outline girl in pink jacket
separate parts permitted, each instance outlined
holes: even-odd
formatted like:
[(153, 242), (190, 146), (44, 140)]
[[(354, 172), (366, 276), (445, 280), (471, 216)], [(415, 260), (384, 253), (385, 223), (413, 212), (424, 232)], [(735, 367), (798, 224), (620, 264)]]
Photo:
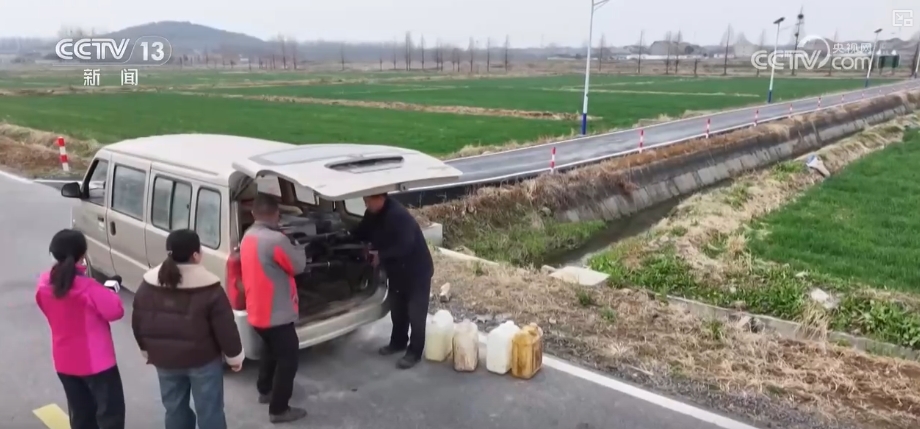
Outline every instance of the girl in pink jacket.
[(125, 407), (122, 383), (116, 362), (113, 341), (109, 324), (122, 318), (124, 314), (123, 306), (118, 294), (86, 275), (84, 266), (78, 264), (85, 256), (88, 245), (83, 234), (75, 230), (64, 229), (53, 236), (50, 246), (50, 251), (57, 263), (49, 271), (40, 276), (36, 293), (36, 302), (48, 321), (51, 330), (53, 362), (67, 397), (71, 429), (125, 429)]

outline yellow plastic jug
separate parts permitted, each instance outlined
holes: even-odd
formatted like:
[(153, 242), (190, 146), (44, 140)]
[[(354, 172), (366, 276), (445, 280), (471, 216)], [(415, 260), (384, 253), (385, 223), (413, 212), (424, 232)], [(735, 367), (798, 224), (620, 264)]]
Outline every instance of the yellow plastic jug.
[(524, 379), (530, 379), (539, 371), (542, 366), (542, 342), (543, 332), (534, 322), (524, 327), (513, 337), (512, 344), (512, 359), (511, 372), (513, 377)]

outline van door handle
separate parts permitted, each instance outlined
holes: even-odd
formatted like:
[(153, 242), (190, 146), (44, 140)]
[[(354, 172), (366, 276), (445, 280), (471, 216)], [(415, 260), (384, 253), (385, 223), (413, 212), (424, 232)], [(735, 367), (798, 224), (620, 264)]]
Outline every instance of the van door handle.
[(97, 220), (101, 222), (104, 222), (105, 219), (104, 216), (97, 216)]
[(110, 230), (112, 235), (115, 235), (116, 233), (116, 226), (114, 221), (111, 221), (110, 224)]

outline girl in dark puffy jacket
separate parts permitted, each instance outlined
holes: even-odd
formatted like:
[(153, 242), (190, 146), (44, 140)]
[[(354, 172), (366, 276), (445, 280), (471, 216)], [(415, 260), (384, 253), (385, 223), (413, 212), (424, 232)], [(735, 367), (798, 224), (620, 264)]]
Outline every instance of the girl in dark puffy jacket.
[[(140, 350), (149, 363), (157, 368), (162, 402), (165, 409), (165, 429), (179, 429), (194, 428), (205, 429), (227, 429), (224, 408), (223, 364), (225, 359), (233, 371), (239, 371), (243, 365), (244, 354), (228, 297), (220, 283), (220, 279), (200, 265), (201, 257), (199, 236), (193, 231), (186, 229), (171, 232), (166, 240), (167, 256), (165, 261), (145, 274), (133, 301), (132, 327)], [(194, 396), (195, 412), (189, 406)]]

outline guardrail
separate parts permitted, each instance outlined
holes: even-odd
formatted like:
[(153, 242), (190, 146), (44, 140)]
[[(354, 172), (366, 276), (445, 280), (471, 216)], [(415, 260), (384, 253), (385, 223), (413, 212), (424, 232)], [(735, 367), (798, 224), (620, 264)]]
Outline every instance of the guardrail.
[[(494, 187), (518, 183), (551, 171), (551, 167), (547, 167), (507, 175), (432, 187), (417, 188), (393, 194), (393, 196), (404, 204), (415, 207), (436, 204), (463, 197), (482, 187)], [(718, 135), (753, 126), (797, 116), (857, 103), (886, 96), (903, 89), (920, 89), (920, 79), (914, 83), (910, 83), (904, 88), (899, 88), (892, 91), (890, 87), (904, 85), (905, 81), (874, 88), (887, 88), (885, 92), (867, 97), (849, 100), (842, 102), (799, 111), (789, 114), (783, 114), (757, 118), (749, 122), (733, 126), (710, 130), (709, 135)], [(628, 150), (615, 152), (600, 156), (568, 163), (555, 165), (555, 172), (562, 172), (602, 162), (610, 159), (629, 155), (641, 151), (638, 147)], [(730, 113), (749, 110), (753, 111), (766, 106), (760, 105), (727, 110), (715, 114), (684, 119), (657, 124), (643, 128), (647, 129), (674, 123), (696, 120), (700, 120)], [(623, 130), (558, 142), (541, 144), (507, 151), (512, 152), (542, 147), (547, 147), (588, 138), (592, 138), (639, 130), (634, 128), (630, 130)], [(707, 133), (703, 132), (678, 139), (651, 145), (643, 146), (641, 150), (648, 150), (680, 143), (704, 137)], [(842, 91), (794, 100), (789, 102), (799, 102), (856, 92), (857, 91)], [(471, 159), (488, 155), (477, 155), (451, 160)]]

